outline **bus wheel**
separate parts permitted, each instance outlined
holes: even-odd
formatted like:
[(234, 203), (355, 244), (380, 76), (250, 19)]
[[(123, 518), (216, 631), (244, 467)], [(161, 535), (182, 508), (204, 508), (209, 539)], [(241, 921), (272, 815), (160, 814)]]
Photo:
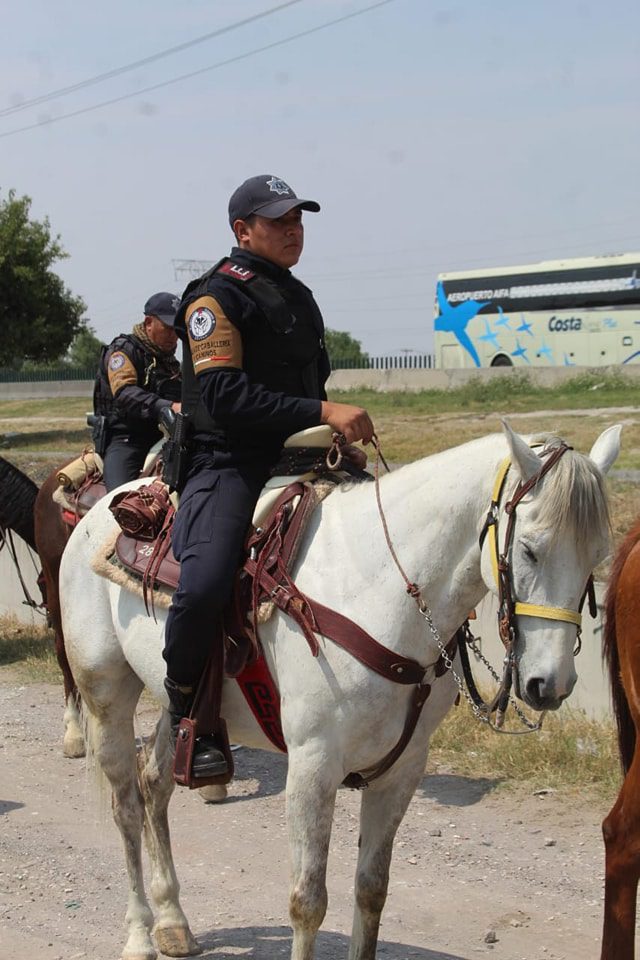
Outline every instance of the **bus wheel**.
[(512, 367), (513, 363), (509, 357), (503, 354), (501, 354), (493, 358), (490, 365), (492, 367)]

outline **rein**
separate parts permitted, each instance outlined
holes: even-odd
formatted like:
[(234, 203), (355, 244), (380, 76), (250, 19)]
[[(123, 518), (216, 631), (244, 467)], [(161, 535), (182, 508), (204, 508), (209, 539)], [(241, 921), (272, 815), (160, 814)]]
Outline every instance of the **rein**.
[(45, 608), (46, 604), (42, 602), (38, 603), (31, 596), (21, 570), (11, 529), (0, 526), (0, 551), (6, 546), (14, 566), (25, 598), (22, 603), (41, 615), (46, 616)]
[[(496, 732), (513, 734), (533, 732), (541, 728), (546, 711), (542, 712), (538, 721), (531, 723), (511, 695), (511, 689), (516, 666), (514, 651), (516, 635), (515, 617), (519, 615), (532, 616), (572, 623), (577, 626), (576, 655), (580, 651), (581, 609), (588, 594), (590, 613), (595, 616), (595, 596), (592, 575), (588, 581), (578, 611), (517, 601), (513, 598), (511, 569), (508, 554), (514, 532), (516, 507), (525, 496), (571, 447), (563, 443), (552, 451), (543, 451), (539, 457), (546, 457), (540, 471), (524, 483), (519, 482), (512, 497), (504, 506), (508, 519), (503, 552), (499, 553), (498, 534), (499, 505), (511, 462), (507, 457), (501, 464), (494, 485), (491, 503), (479, 540), (481, 550), (488, 532), (492, 530), (491, 543), (491, 559), (499, 597), (498, 630), (506, 651), (503, 674), (501, 679), (480, 651), (467, 620), (455, 635), (460, 653), (467, 690), (453, 667), (453, 661), (434, 624), (430, 610), (417, 584), (409, 579), (398, 558), (390, 537), (380, 495), (379, 462), (383, 463), (388, 473), (389, 468), (381, 454), (378, 438), (374, 435), (372, 442), (376, 451), (374, 478), (377, 504), (388, 550), (406, 586), (406, 591), (416, 602), (420, 615), (426, 620), (446, 667), (452, 674), (460, 692), (470, 705), (476, 718), (486, 723)], [(478, 691), (472, 674), (468, 653), (469, 645), (488, 668), (494, 678), (499, 684), (498, 690), (490, 703), (485, 702)], [(502, 729), (509, 702), (527, 729), (520, 731), (509, 731)], [(491, 715), (496, 712), (495, 722), (491, 722)]]

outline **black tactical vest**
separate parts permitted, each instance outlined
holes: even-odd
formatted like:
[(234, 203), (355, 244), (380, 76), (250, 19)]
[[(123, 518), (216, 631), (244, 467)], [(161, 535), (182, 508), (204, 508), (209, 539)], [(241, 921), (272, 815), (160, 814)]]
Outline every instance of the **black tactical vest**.
[[(249, 332), (243, 332), (243, 369), (252, 381), (263, 385), (266, 389), (297, 397), (321, 399), (324, 380), (320, 383), (320, 368), (324, 350), (322, 316), (309, 290), (298, 280), (300, 291), (308, 292), (308, 297), (304, 297), (305, 322), (298, 324), (296, 316), (287, 300), (287, 291), (270, 279), (226, 256), (200, 278), (194, 281), (186, 288), (183, 301), (186, 305), (206, 295), (216, 296), (215, 290), (209, 290), (209, 282), (214, 275), (220, 272), (256, 304), (264, 318), (264, 323), (253, 326)], [(194, 370), (188, 341), (186, 337), (183, 346), (183, 412), (191, 416), (192, 434), (199, 435), (207, 434), (224, 448), (226, 444), (226, 433), (212, 418), (201, 399), (199, 386)], [(295, 337), (296, 351), (283, 362), (283, 345), (290, 346), (289, 337)]]
[(127, 334), (122, 334), (109, 344), (103, 347), (101, 352), (95, 384), (93, 397), (94, 413), (106, 417), (111, 426), (126, 426), (126, 422), (121, 414), (117, 411), (109, 383), (106, 365), (107, 353), (122, 351), (129, 357), (138, 372), (143, 371), (142, 383), (138, 385), (161, 398), (177, 402), (181, 400), (181, 382), (173, 376), (164, 363), (149, 350), (134, 336)]

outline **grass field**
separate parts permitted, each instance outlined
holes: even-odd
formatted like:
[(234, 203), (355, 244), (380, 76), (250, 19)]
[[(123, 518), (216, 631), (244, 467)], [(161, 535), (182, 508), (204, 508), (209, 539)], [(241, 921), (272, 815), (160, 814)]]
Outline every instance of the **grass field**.
[[(459, 390), (384, 393), (368, 390), (331, 393), (331, 399), (365, 406), (372, 414), (384, 456), (390, 461), (402, 464), (501, 429), (500, 418), (506, 417), (514, 429), (524, 434), (557, 433), (578, 449), (587, 452), (601, 431), (614, 423), (623, 423), (621, 454), (609, 483), (616, 542), (640, 512), (640, 486), (619, 471), (640, 471), (640, 405), (635, 409), (637, 385), (620, 374), (604, 376), (583, 374), (553, 389), (537, 387), (525, 376), (473, 381)], [(0, 401), (0, 453), (39, 483), (57, 463), (79, 454), (91, 438), (84, 417), (90, 406), (90, 398), (62, 398), (51, 400)], [(621, 413), (613, 407), (627, 408)]]

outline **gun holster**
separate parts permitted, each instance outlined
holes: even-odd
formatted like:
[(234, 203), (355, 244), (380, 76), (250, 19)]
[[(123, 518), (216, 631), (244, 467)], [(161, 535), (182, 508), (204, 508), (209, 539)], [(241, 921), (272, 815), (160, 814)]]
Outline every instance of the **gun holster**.
[(89, 414), (87, 417), (87, 423), (92, 431), (92, 439), (95, 451), (99, 456), (103, 457), (108, 445), (110, 438), (109, 424), (107, 418), (103, 416), (95, 414)]
[(171, 418), (166, 418), (161, 428), (168, 436), (162, 448), (162, 458), (163, 462), (162, 479), (168, 486), (171, 491), (182, 489), (186, 473), (189, 449), (189, 416), (179, 412), (174, 415), (173, 422), (166, 422)]

